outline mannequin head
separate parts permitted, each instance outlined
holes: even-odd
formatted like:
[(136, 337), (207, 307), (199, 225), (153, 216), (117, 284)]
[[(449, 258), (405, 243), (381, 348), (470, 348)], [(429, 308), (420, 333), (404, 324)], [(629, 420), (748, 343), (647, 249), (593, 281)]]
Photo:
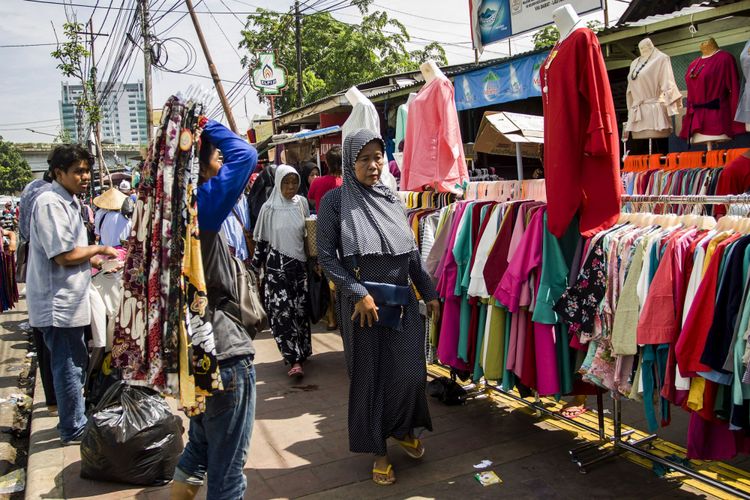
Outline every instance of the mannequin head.
[(352, 106), (354, 106), (359, 103), (364, 103), (369, 102), (367, 98), (362, 92), (358, 90), (356, 86), (352, 86), (346, 93), (345, 96)]
[(704, 41), (700, 45), (700, 51), (703, 56), (709, 56), (719, 50), (719, 47), (717, 43), (714, 38), (711, 37)]
[(554, 23), (555, 23), (560, 33), (560, 40), (566, 38), (574, 28), (576, 24), (580, 21), (580, 18), (573, 7), (569, 4), (566, 4), (554, 10), (552, 15)]
[(442, 72), (434, 61), (430, 60), (420, 65), (420, 70), (424, 78), (426, 83), (429, 83), (435, 79), (441, 77), (446, 78)]
[(647, 58), (651, 55), (655, 47), (653, 43), (649, 38), (645, 38), (639, 42), (638, 46), (641, 57)]
[(353, 107), (360, 103), (364, 103), (369, 102), (367, 98), (361, 91), (360, 93), (359, 89), (355, 86), (347, 90), (345, 95), (347, 100)]

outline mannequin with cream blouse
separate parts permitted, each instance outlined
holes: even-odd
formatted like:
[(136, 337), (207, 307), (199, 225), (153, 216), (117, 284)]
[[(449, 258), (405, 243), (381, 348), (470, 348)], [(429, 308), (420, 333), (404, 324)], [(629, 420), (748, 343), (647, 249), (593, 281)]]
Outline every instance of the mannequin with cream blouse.
[(628, 120), (624, 128), (624, 139), (657, 139), (669, 137), (673, 129), (671, 117), (677, 115), (682, 107), (682, 95), (677, 86), (672, 69), (671, 59), (657, 48), (648, 37), (639, 42), (639, 56), (631, 64), (628, 76), (628, 85), (626, 97), (628, 108)]
[[(715, 135), (707, 135), (699, 133), (692, 134), (692, 143), (703, 143), (722, 142), (729, 141), (730, 137), (725, 134)], [(721, 49), (713, 38), (710, 38), (700, 44), (701, 59), (708, 59), (717, 53)]]

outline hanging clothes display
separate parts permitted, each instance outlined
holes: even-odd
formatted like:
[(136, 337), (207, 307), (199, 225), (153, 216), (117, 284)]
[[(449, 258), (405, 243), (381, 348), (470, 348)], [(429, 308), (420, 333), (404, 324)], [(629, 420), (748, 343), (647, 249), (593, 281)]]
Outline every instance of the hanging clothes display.
[(468, 200), (482, 199), (496, 201), (508, 201), (522, 199), (527, 199), (546, 202), (546, 189), (544, 179), (534, 179), (532, 180), (510, 181), (505, 180), (497, 181), (485, 181), (469, 182), (464, 193), (464, 198)]
[(2, 237), (3, 241), (0, 245), (0, 312), (14, 309), (19, 299), (19, 294), (16, 279), (16, 262), (15, 253), (10, 251), (5, 237)]
[(620, 180), (618, 130), (615, 110), (606, 69), (597, 37), (589, 28), (578, 28), (555, 46), (540, 69), (544, 115), (544, 167), (549, 208), (548, 221), (551, 232), (559, 238), (565, 233), (575, 214), (579, 212), (581, 234), (588, 237), (613, 225), (619, 216), (621, 187)]
[(625, 128), (625, 132), (649, 132), (657, 134), (668, 133), (672, 132), (672, 121), (670, 117), (679, 114), (682, 107), (682, 96), (675, 81), (670, 57), (654, 47), (648, 57), (640, 57), (632, 62), (628, 77), (626, 98), (628, 110), (628, 120)]
[(697, 58), (688, 66), (685, 78), (687, 86), (687, 110), (683, 119), (680, 138), (690, 141), (695, 133), (712, 136), (718, 136), (725, 135), (731, 137), (745, 132), (744, 125), (735, 121), (739, 99), (739, 78), (736, 62), (732, 54), (723, 50), (719, 50), (710, 56)]
[[(400, 105), (397, 109), (396, 125), (394, 142), (397, 150), (400, 143), (405, 140), (406, 136), (408, 116), (408, 107), (417, 95), (416, 93), (411, 93), (406, 103)], [(398, 161), (401, 163), (402, 159)]]
[(574, 382), (578, 351), (570, 346), (568, 330), (551, 308), (565, 290), (571, 269), (575, 269), (576, 256), (580, 249), (577, 224), (572, 224), (560, 240), (549, 232), (547, 206), (539, 201), (525, 200), (501, 202), (479, 200), (458, 202), (440, 210), (433, 246), (426, 258), (426, 268), (438, 281), (438, 290), (445, 303), (440, 329), (431, 339), (438, 361), (460, 372), (471, 373), (475, 381), (483, 376), (489, 380), (501, 381), (504, 389), (537, 390), (541, 396), (593, 392), (595, 387)]
[(728, 225), (711, 230), (691, 226), (688, 219), (663, 219), (642, 219), (640, 224), (625, 223), (596, 235), (589, 242), (578, 276), (554, 307), (586, 350), (586, 357), (579, 371), (587, 381), (630, 398), (642, 401), (650, 433), (671, 422), (670, 405), (678, 405), (692, 413), (688, 434), (688, 458), (724, 460), (750, 451), (750, 440), (745, 434), (749, 427), (750, 385), (746, 385), (747, 320), (750, 316), (748, 269), (750, 261), (750, 237)]
[(402, 165), (401, 189), (420, 192), (428, 185), (435, 191), (450, 192), (460, 192), (469, 178), (455, 103), (453, 84), (441, 73), (422, 87), (409, 106), (407, 126)]
[(133, 219), (133, 228), (128, 246), (121, 304), (115, 325), (112, 357), (114, 365), (122, 370), (123, 377), (130, 383), (146, 385), (175, 395), (179, 393), (181, 404), (190, 413), (200, 412), (201, 397), (222, 389), (211, 322), (207, 321), (206, 311), (208, 302), (200, 250), (196, 191), (199, 169), (196, 138), (200, 132), (197, 125), (202, 106), (173, 96), (167, 102), (164, 108), (162, 121), (143, 167)]

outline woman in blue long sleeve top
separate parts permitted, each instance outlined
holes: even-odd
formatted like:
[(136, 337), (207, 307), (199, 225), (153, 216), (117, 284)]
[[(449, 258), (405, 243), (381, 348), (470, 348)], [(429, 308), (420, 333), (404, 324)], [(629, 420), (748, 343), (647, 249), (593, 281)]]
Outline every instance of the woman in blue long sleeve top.
[[(209, 306), (223, 386), (223, 390), (207, 398), (205, 412), (190, 419), (189, 439), (175, 472), (173, 492), (178, 498), (193, 498), (208, 474), (208, 499), (241, 499), (247, 486), (243, 470), (247, 458), (255, 411), (255, 375), (253, 361), (255, 352), (249, 332), (230, 317), (240, 317), (236, 287), (230, 252), (221, 231), (221, 226), (244, 189), (257, 163), (257, 151), (244, 140), (217, 122), (201, 118), (200, 176), (197, 199), (201, 249)], [(219, 159), (219, 150), (224, 158), (224, 164)]]

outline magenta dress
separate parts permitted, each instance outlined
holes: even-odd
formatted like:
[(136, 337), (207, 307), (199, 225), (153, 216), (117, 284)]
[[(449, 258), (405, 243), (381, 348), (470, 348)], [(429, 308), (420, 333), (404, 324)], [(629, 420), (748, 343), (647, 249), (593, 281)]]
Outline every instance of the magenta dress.
[(468, 371), (470, 366), (458, 357), (458, 345), (460, 326), (461, 297), (455, 295), (455, 289), (458, 276), (457, 264), (453, 255), (453, 249), (455, 242), (457, 230), (466, 208), (466, 203), (461, 203), (457, 205), (450, 231), (450, 237), (444, 258), (438, 266), (437, 273), (439, 278), (437, 288), (438, 294), (445, 300), (437, 351), (437, 357), (440, 362), (457, 370)]
[[(513, 313), (509, 354), (506, 367), (521, 378), (531, 367), (524, 366), (526, 351), (533, 349), (536, 388), (540, 395), (560, 394), (560, 383), (557, 366), (554, 326), (528, 321), (528, 310), (521, 309), (522, 306), (528, 306), (530, 302), (527, 288), (532, 272), (536, 271), (537, 281), (541, 273), (543, 242), (543, 229), (545, 209), (539, 209), (532, 217), (501, 281), (494, 293), (494, 297), (503, 304)], [(533, 331), (527, 331), (528, 324), (532, 325)]]

